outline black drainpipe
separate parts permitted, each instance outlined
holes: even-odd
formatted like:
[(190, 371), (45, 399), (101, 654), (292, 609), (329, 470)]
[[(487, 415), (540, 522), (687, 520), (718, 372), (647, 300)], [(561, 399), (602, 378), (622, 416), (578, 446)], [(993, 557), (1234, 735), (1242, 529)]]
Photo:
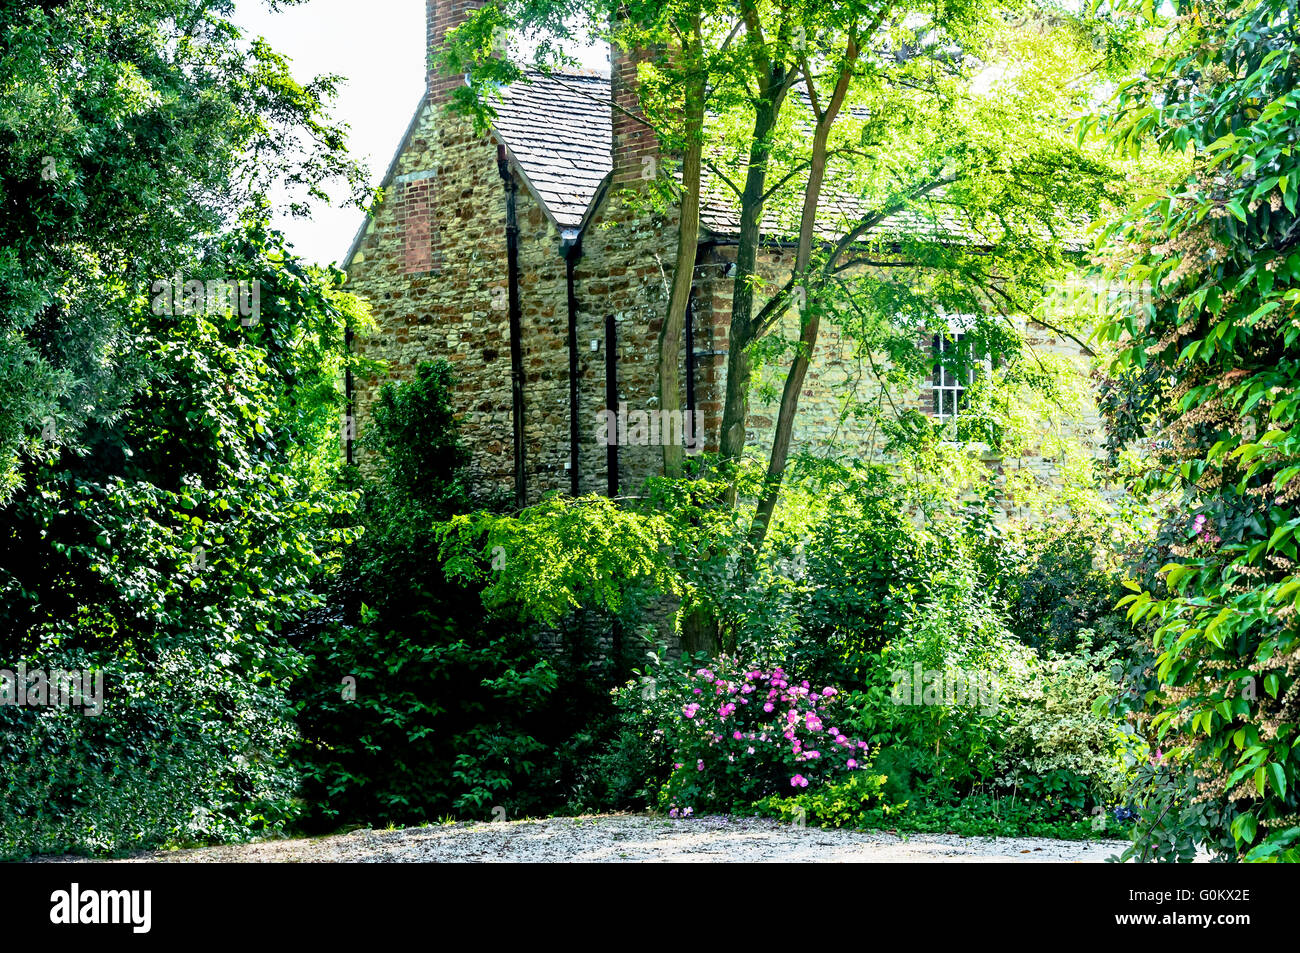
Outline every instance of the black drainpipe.
[(512, 394), (512, 424), (513, 428), (515, 500), (518, 508), (523, 509), (527, 504), (524, 429), (524, 402), (521, 315), (518, 262), (518, 227), (516, 213), (517, 184), (511, 172), (505, 147), (502, 143), (498, 148), (498, 167), (506, 191), (506, 228)]
[(685, 374), (686, 404), (690, 426), (694, 426), (696, 402), (695, 385), (695, 364), (696, 358), (694, 344), (694, 295), (688, 299), (687, 309), (685, 317)]
[[(697, 353), (695, 349), (695, 334), (694, 323), (696, 315), (695, 302), (695, 287), (693, 283), (688, 301), (685, 322), (685, 378), (687, 419), (692, 430), (692, 437), (701, 448), (705, 434), (694, 432), (696, 417), (697, 400), (695, 379), (698, 358), (710, 356), (716, 352)], [(700, 273), (702, 265), (707, 261), (708, 249), (702, 244), (698, 247), (695, 265), (696, 274)]]
[[(615, 319), (613, 313), (606, 315), (605, 324), (606, 393), (606, 408), (613, 413), (617, 421), (618, 405), (617, 374), (617, 343)], [(607, 448), (607, 486), (609, 498), (617, 497), (619, 488), (618, 469), (618, 436), (616, 423), (614, 432)]]
[(356, 424), (354, 417), (354, 402), (353, 393), (354, 389), (351, 362), (353, 347), (353, 332), (350, 326), (345, 326), (345, 351), (348, 362), (345, 368), (345, 399), (346, 403), (344, 440), (346, 457), (345, 463), (349, 466), (354, 465), (353, 434)]
[(580, 492), (579, 459), (580, 429), (578, 376), (579, 378), (579, 356), (577, 326), (578, 306), (575, 281), (575, 268), (577, 260), (581, 258), (581, 232), (572, 237), (563, 239), (560, 253), (565, 257), (568, 312), (568, 341), (570, 425), (570, 450), (569, 455), (571, 496), (577, 497)]

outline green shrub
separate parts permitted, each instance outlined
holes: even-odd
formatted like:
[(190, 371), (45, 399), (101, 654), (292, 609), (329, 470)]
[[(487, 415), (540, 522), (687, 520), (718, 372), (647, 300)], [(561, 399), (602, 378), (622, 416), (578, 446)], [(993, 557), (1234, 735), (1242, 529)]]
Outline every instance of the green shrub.
[(781, 797), (772, 796), (757, 801), (753, 806), (757, 813), (799, 825), (808, 824), (821, 827), (852, 828), (883, 826), (904, 809), (906, 805), (891, 805), (883, 801), (886, 778), (867, 769), (850, 775), (843, 780), (830, 781), (814, 790)]
[[(848, 721), (876, 752), (875, 766), (889, 778), (887, 789), (892, 800), (948, 801), (962, 798), (978, 787), (997, 784), (1006, 734), (1015, 712), (1006, 704), (1008, 695), (1033, 664), (1032, 654), (1003, 634), (994, 634), (989, 644), (965, 643), (944, 633), (940, 618), (923, 619), (911, 639), (893, 644), (872, 662), (866, 687), (848, 698), (853, 712)], [(924, 687), (928, 680), (945, 692), (941, 701), (929, 702)], [(948, 687), (953, 686), (953, 703), (947, 703)], [(967, 697), (957, 697), (963, 687)]]
[(1080, 648), (1073, 654), (1052, 654), (1038, 663), (1034, 677), (1020, 683), (1020, 695), (1011, 702), (1016, 712), (1006, 734), (1007, 755), (1001, 769), (1028, 793), (1041, 795), (1047, 804), (1066, 800), (1076, 811), (1086, 811), (1094, 804), (1112, 804), (1124, 798), (1131, 767), (1146, 756), (1146, 747), (1127, 724), (1111, 716), (1108, 703), (1116, 692), (1116, 683), (1111, 673), (1114, 645), (1091, 651), (1088, 647), (1095, 635), (1088, 630), (1080, 631)]
[(449, 813), (487, 819), (498, 805), (514, 816), (552, 807), (563, 800), (545, 789), (558, 783), (550, 752), (562, 738), (546, 738), (546, 721), (556, 706), (559, 675), (522, 635), (490, 631), (473, 623), (473, 614), (464, 608), (472, 594), (449, 586), (442, 601), (430, 592), (412, 592), (422, 604), (423, 623), (411, 630), (390, 629), (368, 611), (358, 625), (330, 624), (304, 646), (311, 661), (299, 719), (303, 740), (297, 754), (305, 777), (303, 795), (311, 809), (304, 822), (310, 829), (331, 829), (342, 823), (411, 824), (429, 821)]
[(0, 620), (5, 667), (92, 667), (105, 673), (105, 708), (97, 718), (66, 711), (9, 711), (0, 722), (0, 770), (13, 786), (0, 815), (5, 852), (60, 851), (99, 852), (171, 842), (238, 839), (281, 831), (297, 811), (294, 775), (286, 755), (295, 728), (288, 688), (303, 666), (292, 635), (320, 606), (316, 588), (350, 538), (347, 513), (354, 499), (330, 481), (341, 400), (333, 387), (346, 358), (343, 327), (360, 318), (357, 303), (341, 292), (342, 274), (303, 267), (264, 228), (251, 224), (227, 237), (197, 272), (261, 282), (261, 320), (246, 327), (236, 312), (156, 315), (142, 308), (134, 315), (135, 346), (148, 356), (152, 373), (127, 398), (121, 419), (88, 427), (79, 442), (26, 461), (24, 486), (0, 513)]
[[(312, 628), (301, 644), (310, 666), (297, 688), (302, 738), (295, 757), (303, 774), (308, 829), (328, 830), (345, 823), (414, 824), (453, 814), (487, 819), (500, 807), (511, 817), (562, 810), (580, 792), (601, 733), (613, 717), (607, 690), (616, 663), (597, 647), (598, 620), (559, 608), (549, 620), (564, 634), (558, 649), (542, 651), (539, 628), (506, 612), (488, 612), (484, 588), (499, 581), (486, 528), (503, 517), (479, 512), (477, 524), (453, 520), (469, 503), (461, 470), (466, 458), (451, 414), (453, 379), (448, 364), (421, 366), (411, 382), (383, 387), (366, 441), (381, 457), (378, 480), (366, 486), (359, 510), (365, 533), (348, 552), (331, 597), (335, 617)], [(448, 525), (464, 545), (449, 566), (445, 550)]]
[(1139, 766), (1129, 788), (1138, 813), (1132, 829), (1132, 844), (1122, 855), (1121, 860), (1138, 862), (1194, 862), (1201, 848), (1222, 856), (1231, 856), (1236, 845), (1232, 833), (1228, 830), (1232, 815), (1221, 803), (1201, 796), (1194, 766), (1185, 763), (1186, 753), (1179, 750), (1170, 757), (1158, 749), (1147, 761)]
[(587, 781), (575, 806), (595, 810), (643, 810), (658, 804), (658, 795), (673, 770), (673, 751), (662, 725), (673, 716), (671, 694), (658, 692), (656, 680), (648, 675), (640, 675), (612, 691), (615, 716), (608, 738), (593, 761)]
[(460, 439), (450, 394), (455, 382), (450, 363), (440, 361), (420, 363), (413, 379), (407, 386), (383, 385), (372, 410), (372, 421), (363, 438), (363, 448), (381, 455), (384, 476), (378, 487), (379, 492), (387, 491), (396, 498), (412, 502), (443, 518), (466, 507), (469, 493), (461, 472), (470, 456)]
[(129, 671), (111, 661), (105, 665), (88, 655), (66, 655), (29, 658), (27, 665), (53, 669), (95, 669), (104, 673), (106, 698), (103, 712), (96, 716), (65, 708), (37, 711), (6, 706), (0, 709), (0, 735), (4, 740), (0, 779), (7, 796), (0, 803), (0, 858), (67, 853), (100, 855), (164, 844), (182, 845), (244, 839), (255, 834), (276, 834), (295, 818), (298, 777), (288, 765), (287, 751), (292, 738), (291, 711), (282, 693), (265, 684), (261, 691), (241, 692), (207, 661), (170, 653), (159, 660), (168, 681), (156, 677), (158, 669)]
[(760, 801), (754, 806), (758, 813), (792, 823), (825, 827), (887, 830), (894, 833), (942, 833), (973, 837), (1040, 837), (1077, 840), (1124, 837), (1133, 829), (1129, 821), (1089, 819), (1062, 815), (1048, 809), (1024, 793), (999, 795), (978, 792), (951, 803), (896, 803), (889, 797), (885, 775), (865, 773), (829, 784), (815, 792)]
[(1124, 593), (1117, 575), (1107, 558), (1116, 548), (1106, 521), (1056, 520), (1027, 527), (1022, 534), (1023, 564), (1014, 574), (1008, 593), (1008, 623), (1013, 633), (1028, 645), (1050, 651), (1066, 651), (1074, 649), (1080, 632), (1091, 629), (1095, 634), (1099, 622), (1116, 614), (1115, 607)]
[[(1183, 854), (1186, 830), (1196, 830), (1220, 858), (1300, 861), (1300, 631), (1294, 622), (1300, 588), (1297, 500), (1300, 496), (1300, 352), (1295, 314), (1300, 292), (1300, 209), (1296, 142), (1300, 129), (1295, 93), (1300, 54), (1292, 0), (1230, 1), (1200, 15), (1169, 20), (1164, 53), (1143, 74), (1120, 86), (1100, 123), (1117, 147), (1148, 150), (1152, 159), (1189, 159), (1098, 233), (1097, 248), (1108, 253), (1111, 280), (1155, 289), (1141, 307), (1116, 307), (1096, 333), (1100, 342), (1114, 347), (1105, 390), (1111, 448), (1137, 458), (1131, 493), (1169, 503), (1162, 530), (1171, 554), (1157, 585), (1145, 580), (1124, 600), (1131, 619), (1149, 631), (1159, 687), (1146, 695), (1147, 727), (1173, 770), (1194, 773), (1197, 783), (1169, 782), (1178, 791), (1196, 790), (1198, 810), (1189, 827), (1153, 825), (1149, 838), (1169, 837), (1156, 854)], [(1149, 9), (1142, 20), (1163, 18)]]

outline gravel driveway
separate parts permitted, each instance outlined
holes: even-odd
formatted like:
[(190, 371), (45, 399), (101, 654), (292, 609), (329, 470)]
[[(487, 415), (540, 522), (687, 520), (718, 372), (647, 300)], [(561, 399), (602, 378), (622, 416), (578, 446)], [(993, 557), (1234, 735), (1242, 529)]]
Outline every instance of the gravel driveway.
[(180, 851), (144, 853), (127, 859), (131, 862), (662, 862), (771, 861), (810, 862), (1100, 862), (1125, 848), (1124, 841), (1080, 842), (1033, 838), (969, 838), (946, 834), (920, 834), (903, 837), (886, 833), (798, 828), (767, 819), (720, 816), (673, 820), (639, 815), (601, 815), (596, 816), (489, 823), (458, 823), (388, 831), (364, 830), (321, 838), (272, 841)]

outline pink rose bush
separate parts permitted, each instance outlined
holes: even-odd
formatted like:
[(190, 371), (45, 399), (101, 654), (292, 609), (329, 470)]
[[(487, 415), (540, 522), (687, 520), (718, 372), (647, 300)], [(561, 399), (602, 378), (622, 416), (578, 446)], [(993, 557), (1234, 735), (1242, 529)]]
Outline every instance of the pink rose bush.
[(734, 660), (723, 658), (688, 673), (666, 690), (674, 696), (666, 707), (670, 724), (663, 725), (665, 739), (672, 747), (672, 772), (659, 793), (660, 808), (674, 818), (712, 810), (744, 810), (763, 798), (800, 794), (869, 767), (867, 744), (839, 730), (839, 690), (830, 686), (821, 687), (790, 677), (780, 666), (769, 670), (743, 666)]

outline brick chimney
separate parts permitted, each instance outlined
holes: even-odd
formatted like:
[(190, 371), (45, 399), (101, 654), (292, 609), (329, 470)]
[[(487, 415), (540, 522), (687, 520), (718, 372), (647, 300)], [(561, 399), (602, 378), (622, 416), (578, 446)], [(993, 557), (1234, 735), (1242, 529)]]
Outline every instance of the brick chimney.
[(624, 51), (611, 42), (610, 56), (611, 92), (613, 102), (612, 113), (613, 188), (634, 188), (655, 177), (659, 155), (659, 144), (653, 129), (643, 121), (638, 92), (638, 63), (651, 57), (643, 50)]
[(432, 57), (441, 50), (445, 35), (459, 25), (484, 4), (484, 0), (426, 0), (427, 22), (427, 94), (431, 102), (445, 101), (451, 91), (465, 84), (462, 74), (450, 76), (436, 70), (432, 64)]

